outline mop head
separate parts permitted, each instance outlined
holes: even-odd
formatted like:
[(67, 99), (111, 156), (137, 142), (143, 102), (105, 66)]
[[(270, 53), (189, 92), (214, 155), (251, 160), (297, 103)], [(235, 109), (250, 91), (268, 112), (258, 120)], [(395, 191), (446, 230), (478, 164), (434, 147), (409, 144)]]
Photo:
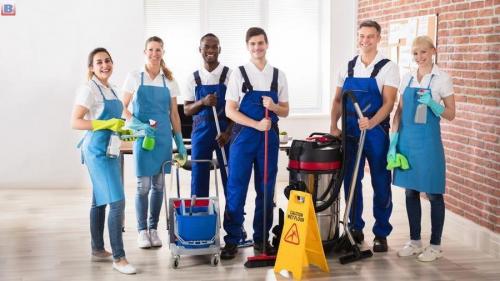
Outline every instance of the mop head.
[(368, 258), (373, 256), (373, 254), (371, 250), (360, 251), (359, 247), (356, 245), (357, 246), (353, 246), (354, 250), (352, 254), (346, 255), (339, 258), (339, 262), (342, 264), (345, 264), (357, 261)]
[(248, 257), (247, 260), (244, 265), (247, 268), (254, 268), (263, 267), (274, 266), (276, 261), (276, 256), (269, 256), (264, 254), (256, 256)]

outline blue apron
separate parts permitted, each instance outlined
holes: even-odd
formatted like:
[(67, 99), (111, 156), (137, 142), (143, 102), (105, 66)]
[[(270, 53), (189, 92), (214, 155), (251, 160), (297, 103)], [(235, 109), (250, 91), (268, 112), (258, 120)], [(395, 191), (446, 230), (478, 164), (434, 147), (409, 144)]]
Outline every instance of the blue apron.
[[(361, 182), (364, 176), (365, 159), (367, 160), (370, 168), (371, 180), (374, 192), (373, 205), (373, 214), (376, 220), (373, 229), (375, 235), (381, 237), (385, 237), (389, 235), (392, 229), (389, 219), (392, 212), (391, 179), (390, 171), (386, 170), (387, 161), (386, 156), (388, 151), (389, 141), (388, 135), (389, 125), (389, 117), (376, 126), (367, 131), (359, 168), (358, 177), (356, 180), (356, 191), (350, 215), (350, 224), (353, 229), (360, 230), (364, 228), (365, 223), (362, 217), (363, 207), (362, 184)], [(343, 86), (343, 93), (350, 90), (356, 98), (365, 117), (372, 118), (381, 107), (383, 103), (383, 100), (377, 84), (376, 77), (384, 65), (390, 61), (387, 59), (383, 59), (376, 63), (370, 77), (366, 78), (362, 78), (354, 77), (354, 68), (357, 60), (357, 56), (348, 63), (348, 75)], [(355, 160), (360, 133), (357, 114), (351, 101), (347, 98), (346, 109), (346, 134), (347, 138), (345, 151), (346, 155), (346, 161), (344, 181), (344, 190), (346, 198), (348, 198), (349, 187), (354, 169)]]
[[(393, 184), (402, 187), (422, 192), (434, 194), (443, 194), (445, 191), (445, 161), (443, 145), (441, 139), (440, 122), (440, 118), (434, 115), (431, 110), (427, 107), (427, 120), (425, 124), (415, 124), (414, 119), (417, 105), (419, 105), (417, 92), (422, 88), (409, 87), (413, 80), (412, 76), (403, 94), (403, 106), (397, 150), (402, 154), (407, 157), (409, 163), (410, 169), (406, 170), (394, 169), (394, 179)], [(434, 75), (432, 75), (427, 89), (430, 89), (430, 84)]]
[[(263, 233), (264, 227), (263, 223), (264, 207), (263, 197), (264, 193), (264, 139), (265, 133), (239, 124), (235, 124), (232, 131), (231, 153), (229, 161), (229, 176), (226, 193), (226, 205), (224, 225), (227, 234), (224, 238), (226, 243), (237, 244), (242, 237), (242, 226), (244, 218), (244, 208), (250, 177), (254, 169), (255, 188), (257, 195), (255, 203), (255, 211), (253, 225), (254, 230), (253, 239), (256, 243), (264, 241)], [(265, 109), (262, 104), (262, 96), (270, 96), (278, 104), (278, 69), (274, 68), (272, 82), (270, 91), (255, 91), (250, 83), (244, 67), (240, 65), (239, 69), (245, 81), (242, 90), (245, 94), (239, 107), (239, 111), (253, 120), (260, 121), (265, 117)], [(277, 125), (278, 117), (274, 112), (268, 111), (273, 125), (268, 134), (268, 180), (266, 186), (267, 206), (266, 227), (266, 234), (270, 230), (273, 220), (273, 201), (276, 178), (279, 147), (278, 129)]]
[[(217, 130), (213, 114), (213, 110), (211, 106), (203, 106), (201, 110), (193, 116), (193, 128), (191, 138), (192, 149), (191, 150), (191, 158), (197, 160), (203, 159), (211, 161), (213, 152), (215, 150), (220, 169), (223, 187), (226, 191), (227, 177), (222, 156), (222, 152), (216, 140)], [(196, 100), (201, 100), (209, 94), (215, 94), (217, 97), (216, 109), (221, 132), (227, 130), (228, 122), (225, 112), (225, 99), (226, 87), (225, 82), (229, 68), (224, 66), (219, 80), (219, 84), (211, 85), (202, 85), (199, 70), (193, 73), (196, 82), (195, 93)], [(191, 194), (200, 197), (207, 197), (209, 194), (210, 169), (208, 163), (192, 163), (192, 170)], [(228, 157), (229, 149), (229, 143), (225, 147), (226, 157)]]
[[(107, 158), (106, 153), (112, 130), (98, 130), (96, 131), (88, 131), (85, 136), (82, 142), (82, 155), (89, 172), (93, 186), (93, 192), (95, 200), (97, 206), (104, 205), (125, 199), (121, 174), (121, 166), (119, 158)], [(116, 99), (109, 100), (105, 98), (101, 88), (94, 80), (91, 81), (96, 84), (103, 99), (104, 105), (103, 113), (96, 119), (101, 120), (106, 120), (114, 118), (120, 118), (123, 110), (123, 106), (121, 102), (117, 97), (114, 91), (110, 88)]]
[[(155, 146), (153, 150), (149, 151), (142, 148), (143, 137), (137, 139), (133, 146), (137, 177), (148, 176), (153, 176), (160, 173), (162, 163), (172, 159), (172, 129), (170, 121), (170, 113), (171, 99), (170, 92), (166, 84), (164, 76), (162, 74), (163, 83), (163, 87), (144, 85), (144, 71), (141, 74), (141, 84), (137, 90), (136, 97), (133, 103), (134, 117), (138, 118), (141, 122), (149, 124), (149, 119), (156, 120), (155, 142)], [(170, 165), (165, 166), (167, 173), (170, 173)]]

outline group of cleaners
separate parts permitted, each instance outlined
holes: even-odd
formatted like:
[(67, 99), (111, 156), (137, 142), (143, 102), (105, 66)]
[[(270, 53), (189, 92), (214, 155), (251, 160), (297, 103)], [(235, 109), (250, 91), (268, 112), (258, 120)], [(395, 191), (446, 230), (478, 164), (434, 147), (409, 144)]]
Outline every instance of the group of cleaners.
[[(394, 174), (392, 184), (406, 188), (406, 203), (410, 229), (410, 240), (398, 253), (399, 257), (417, 255), (420, 261), (431, 261), (442, 256), (440, 245), (444, 220), (445, 162), (439, 124), (441, 117), (452, 120), (455, 112), (451, 78), (433, 63), (436, 50), (431, 39), (424, 36), (416, 37), (411, 49), (419, 70), (404, 76), (401, 83), (397, 64), (385, 58), (377, 51), (381, 30), (380, 25), (374, 21), (364, 21), (359, 25), (358, 40), (359, 54), (346, 65), (346, 70), (341, 71), (332, 109), (330, 134), (337, 136), (347, 134), (347, 158), (345, 182), (351, 182), (355, 152), (360, 130), (368, 130), (360, 166), (368, 159), (374, 193), (373, 213), (376, 221), (373, 230), (375, 236), (373, 248), (376, 253), (388, 251), (387, 238), (392, 229), (389, 219), (392, 211), (391, 186), (391, 169)], [(78, 89), (71, 122), (74, 129), (87, 131), (80, 144), (82, 160), (87, 166), (92, 183), (92, 201), (90, 211), (91, 261), (111, 260), (115, 270), (125, 274), (136, 274), (136, 269), (126, 259), (122, 235), (125, 199), (119, 159), (109, 151), (110, 144), (117, 135), (124, 139), (134, 137), (133, 150), (137, 180), (135, 203), (138, 235), (137, 242), (140, 248), (161, 247), (162, 243), (157, 230), (164, 190), (161, 168), (162, 163), (172, 159), (173, 140), (177, 146), (178, 160), (183, 161), (187, 158), (177, 106), (177, 98), (180, 94), (179, 86), (164, 61), (164, 44), (161, 38), (152, 37), (146, 40), (144, 52), (146, 62), (143, 68), (129, 73), (118, 97), (118, 91), (109, 81), (113, 71), (113, 59), (105, 48), (96, 48), (88, 55), (88, 82)], [(262, 28), (252, 27), (247, 30), (245, 39), (250, 58), (248, 63), (232, 71), (217, 60), (222, 48), (216, 35), (209, 33), (200, 38), (199, 50), (204, 65), (189, 76), (184, 97), (184, 114), (193, 116), (191, 159), (211, 159), (214, 151), (220, 166), (226, 201), (223, 220), (225, 246), (221, 250), (221, 259), (234, 259), (239, 246), (246, 241), (246, 232), (243, 227), (246, 196), (251, 175), (253, 170), (256, 195), (253, 228), (254, 251), (273, 255), (277, 253), (263, 233), (269, 233), (273, 220), (273, 202), (269, 199), (264, 207), (264, 191), (267, 198), (273, 198), (278, 166), (279, 136), (278, 119), (289, 114), (287, 78), (283, 72), (267, 63), (266, 54), (269, 44), (266, 32)], [(209, 166), (205, 163), (193, 163), (192, 171), (191, 194), (200, 197), (209, 196)], [(420, 192), (425, 192), (431, 203), (432, 232), (430, 246), (424, 247), (420, 235)], [(358, 244), (363, 241), (362, 199), (361, 182), (363, 171), (361, 167), (357, 182), (357, 201), (350, 215), (350, 227)], [(342, 93), (351, 90), (363, 106), (364, 118), (358, 120), (351, 107), (347, 107), (346, 133), (336, 127), (342, 112)], [(264, 131), (268, 131), (268, 182), (264, 185)], [(109, 204), (108, 225), (111, 253), (105, 249), (103, 236), (107, 204)], [(389, 134), (389, 115), (393, 109), (398, 90), (401, 95)], [(227, 157), (227, 170), (223, 166)], [(132, 111), (127, 110), (132, 101)]]

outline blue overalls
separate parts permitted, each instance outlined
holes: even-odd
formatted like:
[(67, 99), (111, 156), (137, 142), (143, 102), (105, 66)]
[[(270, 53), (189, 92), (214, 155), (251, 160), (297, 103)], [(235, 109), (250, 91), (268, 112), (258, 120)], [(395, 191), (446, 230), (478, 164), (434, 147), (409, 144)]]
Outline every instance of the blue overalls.
[[(154, 176), (160, 173), (162, 162), (172, 159), (172, 129), (170, 119), (170, 113), (171, 99), (170, 92), (166, 84), (164, 75), (162, 77), (163, 83), (163, 87), (144, 85), (144, 72), (141, 73), (141, 84), (137, 90), (136, 97), (133, 103), (134, 117), (138, 118), (141, 122), (149, 124), (149, 119), (156, 120), (155, 145), (153, 150), (149, 151), (142, 148), (143, 137), (138, 138), (135, 142), (133, 147), (135, 159), (137, 177), (148, 176)], [(170, 173), (170, 165), (166, 165), (166, 172)]]
[[(394, 185), (422, 192), (433, 194), (443, 194), (445, 191), (445, 161), (443, 145), (441, 139), (440, 122), (440, 118), (434, 115), (428, 107), (426, 124), (418, 124), (414, 122), (414, 118), (417, 106), (419, 105), (417, 92), (422, 88), (409, 87), (413, 80), (412, 76), (403, 94), (403, 107), (399, 134), (399, 140), (397, 148), (398, 152), (406, 156), (409, 162), (410, 169), (406, 170), (394, 169)], [(430, 85), (434, 76), (432, 75), (429, 82), (429, 86), (426, 89), (430, 90)]]
[[(119, 158), (107, 158), (106, 153), (112, 130), (98, 130), (96, 131), (88, 131), (81, 143), (83, 160), (88, 168), (93, 187), (93, 193), (96, 207), (112, 203), (118, 201), (125, 199), (123, 185), (121, 178), (121, 167)], [(104, 107), (103, 111), (97, 119), (102, 120), (106, 120), (114, 118), (120, 118), (123, 110), (122, 102), (118, 98), (113, 90), (111, 90), (116, 99), (109, 100), (105, 98), (101, 88), (94, 80), (91, 81), (96, 84), (103, 99)]]
[[(277, 170), (277, 164), (279, 148), (278, 127), (278, 116), (273, 112), (269, 111), (269, 116), (272, 122), (272, 127), (268, 134), (268, 181), (264, 189), (264, 140), (265, 132), (259, 131), (253, 128), (237, 124), (233, 127), (231, 147), (231, 154), (229, 160), (229, 175), (226, 193), (226, 205), (223, 225), (227, 234), (224, 238), (226, 243), (237, 244), (242, 238), (242, 226), (244, 218), (244, 209), (249, 182), (252, 172), (252, 165), (254, 170), (255, 189), (257, 196), (255, 202), (255, 209), (253, 225), (253, 240), (257, 243), (262, 242), (269, 237), (263, 237), (264, 227), (263, 223), (264, 215), (264, 192), (266, 192), (267, 201), (266, 234), (270, 230), (273, 220), (273, 201)], [(271, 86), (269, 91), (257, 91), (253, 89), (244, 67), (240, 66), (240, 71), (244, 79), (242, 90), (245, 94), (239, 106), (239, 111), (253, 120), (260, 121), (265, 117), (265, 109), (262, 104), (262, 96), (270, 96), (274, 102), (278, 104), (278, 69), (274, 68)]]
[[(227, 177), (221, 150), (216, 140), (217, 130), (213, 114), (213, 110), (211, 106), (203, 106), (201, 110), (193, 116), (193, 129), (191, 137), (191, 142), (192, 146), (191, 153), (191, 158), (197, 160), (203, 159), (207, 160), (211, 160), (214, 149), (215, 150), (220, 169), (223, 187), (226, 191)], [(221, 132), (227, 130), (228, 122), (225, 112), (225, 98), (226, 88), (225, 81), (229, 68), (225, 66), (222, 71), (218, 84), (212, 85), (202, 85), (199, 73), (199, 71), (194, 72), (194, 76), (196, 84), (195, 91), (195, 96), (196, 100), (200, 100), (209, 94), (215, 94), (217, 98), (216, 109)], [(209, 192), (210, 168), (208, 163), (192, 163), (192, 171), (191, 194), (200, 197), (209, 197)], [(229, 151), (229, 144), (224, 146), (227, 158)]]
[[(388, 135), (389, 127), (389, 116), (375, 127), (367, 131), (359, 168), (358, 177), (356, 181), (356, 191), (350, 215), (350, 226), (356, 230), (363, 230), (365, 223), (362, 218), (363, 207), (362, 186), (361, 180), (364, 176), (365, 159), (367, 159), (369, 165), (372, 185), (374, 190), (373, 207), (373, 214), (376, 220), (373, 229), (373, 233), (378, 237), (386, 237), (390, 234), (392, 227), (389, 221), (392, 210), (391, 185), (391, 176), (390, 171), (386, 170), (387, 161), (386, 156), (388, 151), (389, 141)], [(355, 96), (365, 117), (372, 118), (381, 107), (383, 103), (382, 96), (378, 88), (377, 82), (375, 78), (384, 65), (390, 61), (388, 59), (384, 59), (376, 63), (370, 77), (366, 78), (362, 78), (354, 77), (354, 69), (358, 56), (348, 63), (348, 76), (344, 82), (343, 93), (350, 90)], [(344, 188), (346, 199), (348, 196), (348, 188), (350, 184), (354, 168), (356, 152), (360, 134), (358, 119), (351, 101), (347, 98), (346, 111), (346, 146), (345, 151), (347, 159), (344, 181)]]

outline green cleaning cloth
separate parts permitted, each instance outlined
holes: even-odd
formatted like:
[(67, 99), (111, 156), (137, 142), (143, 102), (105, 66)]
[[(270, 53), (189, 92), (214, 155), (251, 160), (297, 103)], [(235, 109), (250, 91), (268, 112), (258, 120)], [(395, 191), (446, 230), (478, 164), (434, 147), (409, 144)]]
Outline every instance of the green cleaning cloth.
[(403, 170), (405, 170), (409, 169), (409, 164), (407, 158), (403, 155), (399, 153), (397, 153), (395, 158), (389, 158), (388, 161), (386, 168), (388, 170), (392, 170), (395, 168), (399, 168)]

